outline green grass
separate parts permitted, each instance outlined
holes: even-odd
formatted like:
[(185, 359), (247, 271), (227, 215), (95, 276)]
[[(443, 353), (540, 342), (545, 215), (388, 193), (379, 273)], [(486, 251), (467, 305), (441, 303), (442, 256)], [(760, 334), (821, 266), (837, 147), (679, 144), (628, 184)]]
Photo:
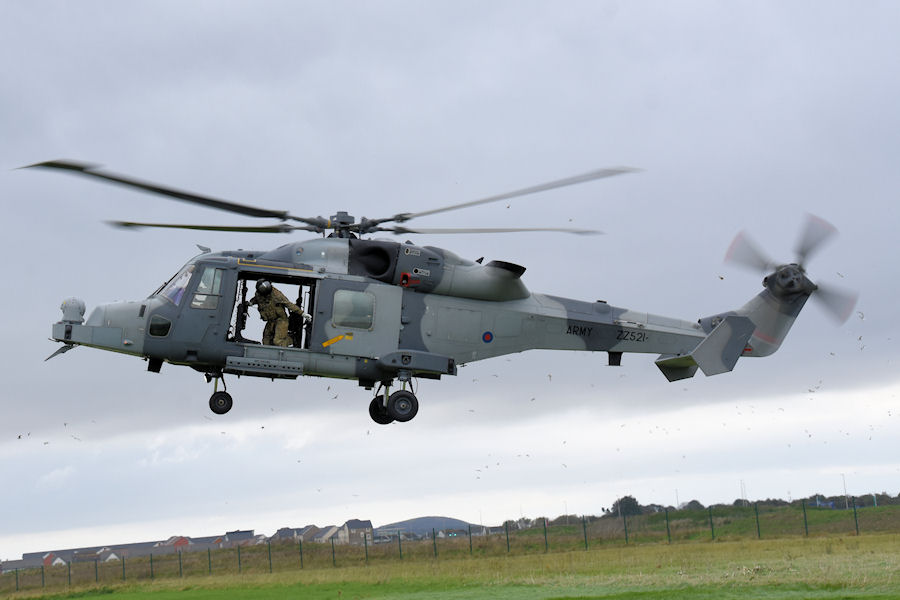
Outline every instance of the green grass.
[(268, 573), (267, 562), (265, 572), (143, 580), (129, 583), (73, 586), (70, 592), (41, 595), (38, 590), (9, 595), (13, 598), (113, 598), (117, 600), (167, 600), (174, 597), (195, 600), (218, 598), (263, 600), (280, 598), (327, 599), (451, 600), (470, 598), (542, 600), (556, 599), (747, 598), (779, 599), (900, 598), (900, 534), (876, 534), (865, 536), (831, 536), (769, 540), (718, 541), (704, 543), (601, 546), (574, 551), (482, 557), (440, 558), (407, 558), (356, 566), (316, 568)]

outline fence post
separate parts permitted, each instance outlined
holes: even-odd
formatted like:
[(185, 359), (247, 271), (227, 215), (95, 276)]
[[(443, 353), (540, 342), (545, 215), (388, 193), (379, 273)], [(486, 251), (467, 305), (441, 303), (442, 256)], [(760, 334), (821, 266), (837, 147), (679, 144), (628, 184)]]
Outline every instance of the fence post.
[(627, 519), (625, 514), (622, 515), (625, 536), (625, 540), (626, 546), (629, 542), (627, 523)]
[(302, 569), (304, 568), (303, 559), (302, 540), (301, 538), (298, 542), (299, 546), (300, 566), (301, 570)]
[(402, 536), (400, 531), (398, 529), (398, 540), (399, 558), (401, 559), (403, 558), (402, 551)]
[(852, 498), (854, 519), (856, 531), (856, 535), (859, 536), (859, 527), (857, 515), (857, 508), (855, 500), (855, 497)]
[(183, 577), (183, 569), (182, 552), (180, 549), (178, 552), (179, 571), (179, 575), (182, 579)]
[(470, 555), (474, 554), (473, 553), (472, 535), (471, 528), (471, 524), (469, 524), (468, 527), (468, 534), (470, 551)]
[(273, 572), (272, 565), (271, 542), (267, 542), (268, 555), (269, 567), (270, 574)]
[(122, 561), (122, 580), (125, 581), (126, 579), (126, 568), (125, 564), (126, 560), (124, 553), (123, 552)]
[(95, 583), (99, 583), (98, 561), (95, 557), (94, 561), (95, 571)]
[(671, 541), (670, 522), (669, 517), (668, 508), (665, 508), (666, 531), (667, 533), (667, 543), (671, 545)]
[(333, 563), (333, 567), (336, 567), (336, 558), (335, 553), (334, 538), (332, 535), (331, 540), (331, 544)]
[(809, 536), (807, 516), (806, 503), (805, 499), (801, 499), (801, 504), (803, 512), (803, 520), (804, 524), (805, 536), (807, 537)]
[(364, 532), (364, 537), (365, 557), (365, 561), (367, 565), (368, 563), (368, 553), (367, 536), (367, 532)]
[(150, 553), (150, 577), (152, 581), (154, 578), (153, 553)]
[(71, 562), (67, 562), (67, 574), (68, 586), (71, 586)]
[(208, 574), (211, 575), (211, 548), (208, 548)]
[(432, 529), (433, 549), (434, 557), (437, 558), (437, 550), (436, 539), (435, 528)]
[(237, 547), (237, 552), (238, 564), (239, 574), (242, 573), (241, 551), (241, 547), (239, 544)]
[(16, 592), (20, 591), (19, 585), (19, 581), (18, 568), (17, 569), (16, 567), (15, 572), (15, 573)]
[(45, 568), (43, 564), (41, 566), (41, 578), (42, 586), (40, 587), (44, 588), (45, 586)]
[(509, 554), (510, 550), (509, 531), (509, 529), (508, 522), (507, 520), (504, 524), (505, 525), (506, 539), (507, 551)]
[(713, 523), (712, 512), (712, 506), (708, 506), (709, 523), (711, 531), (711, 538), (714, 542), (715, 538), (714, 527)]
[(754, 502), (754, 507), (758, 539), (761, 539), (761, 533), (759, 517), (758, 506), (758, 502), (756, 502), (755, 504)]
[(547, 521), (546, 516), (543, 520), (543, 528), (545, 544), (545, 553), (549, 551), (548, 539), (547, 528)]
[(586, 519), (584, 515), (582, 517), (583, 532), (585, 549), (587, 552), (588, 548), (588, 539), (586, 527)]

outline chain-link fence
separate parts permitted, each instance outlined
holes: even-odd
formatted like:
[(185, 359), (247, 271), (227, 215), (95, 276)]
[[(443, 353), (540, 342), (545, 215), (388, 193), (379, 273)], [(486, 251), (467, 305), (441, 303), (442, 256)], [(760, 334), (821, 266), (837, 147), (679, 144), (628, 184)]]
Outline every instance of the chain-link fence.
[(416, 539), (401, 535), (379, 538), (379, 544), (366, 535), (362, 544), (313, 543), (300, 541), (267, 543), (218, 549), (192, 550), (189, 545), (176, 553), (169, 549), (141, 556), (116, 555), (115, 559), (108, 561), (76, 559), (68, 563), (5, 571), (0, 577), (0, 594), (41, 589), (55, 590), (127, 581), (243, 574), (263, 574), (294, 570), (360, 566), (395, 561), (426, 561), (575, 551), (629, 544), (673, 544), (790, 537), (900, 532), (900, 506), (862, 507), (848, 500), (847, 505), (837, 508), (817, 506), (804, 500), (778, 506), (760, 503), (737, 506), (717, 506), (699, 510), (662, 510), (648, 514), (594, 517), (562, 516), (551, 522), (544, 518), (508, 522), (499, 528), (474, 527), (448, 532), (433, 531)]

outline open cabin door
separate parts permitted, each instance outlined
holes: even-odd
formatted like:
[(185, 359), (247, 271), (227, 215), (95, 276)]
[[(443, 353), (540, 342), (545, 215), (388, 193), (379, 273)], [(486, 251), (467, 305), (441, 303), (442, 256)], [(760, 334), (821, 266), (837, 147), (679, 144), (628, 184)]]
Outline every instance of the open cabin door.
[(393, 285), (345, 281), (326, 279), (320, 282), (316, 290), (315, 313), (313, 317), (313, 336), (309, 350), (375, 359), (397, 350), (401, 321), (402, 289)]

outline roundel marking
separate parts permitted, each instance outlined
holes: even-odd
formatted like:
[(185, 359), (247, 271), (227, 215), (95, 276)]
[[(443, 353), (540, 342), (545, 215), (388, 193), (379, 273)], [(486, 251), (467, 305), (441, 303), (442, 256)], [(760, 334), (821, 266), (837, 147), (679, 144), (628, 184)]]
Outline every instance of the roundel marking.
[(492, 332), (490, 331), (485, 331), (482, 336), (482, 339), (484, 343), (489, 343), (493, 341), (494, 336)]

